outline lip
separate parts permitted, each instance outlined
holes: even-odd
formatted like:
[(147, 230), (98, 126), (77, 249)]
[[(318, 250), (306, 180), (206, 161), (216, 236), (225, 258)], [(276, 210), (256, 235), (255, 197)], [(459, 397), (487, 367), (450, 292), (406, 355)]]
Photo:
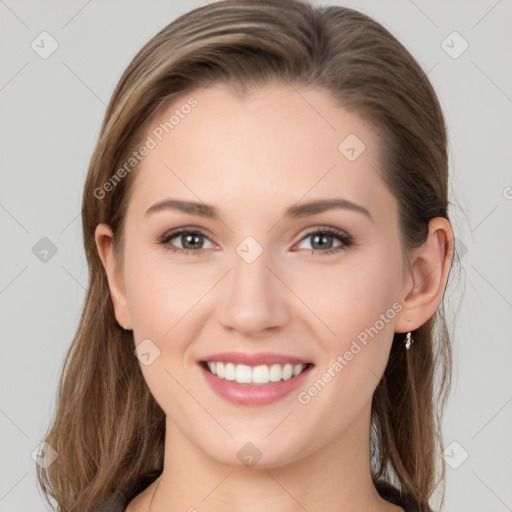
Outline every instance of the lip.
[[(304, 371), (298, 376), (285, 380), (258, 385), (249, 384), (245, 383), (241, 384), (235, 381), (229, 381), (218, 377), (212, 374), (205, 366), (203, 362), (198, 362), (198, 366), (206, 382), (215, 393), (223, 399), (234, 405), (245, 406), (259, 406), (268, 405), (284, 398), (304, 383), (314, 366), (313, 364), (308, 365)], [(300, 362), (296, 364), (305, 364)]]
[(312, 362), (304, 359), (288, 355), (269, 352), (263, 352), (252, 354), (241, 352), (224, 352), (210, 355), (200, 359), (198, 363), (207, 361), (212, 362), (230, 362), (234, 364), (244, 364), (250, 366), (281, 364), (291, 364), (295, 365), (300, 364), (307, 364)]

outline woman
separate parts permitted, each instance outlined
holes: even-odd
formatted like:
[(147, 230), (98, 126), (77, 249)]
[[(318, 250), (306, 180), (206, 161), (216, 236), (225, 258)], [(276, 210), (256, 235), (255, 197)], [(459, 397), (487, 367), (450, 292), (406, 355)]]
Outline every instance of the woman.
[(142, 48), (127, 68), (112, 96), (91, 162), (83, 194), (83, 235), (91, 278), (82, 317), (63, 371), (55, 419), (45, 439), (59, 455), (47, 468), (37, 467), (40, 486), (62, 511), (169, 511), (186, 510), (429, 511), (432, 493), (444, 479), (440, 415), (449, 387), (451, 351), (441, 302), (452, 266), (454, 243), (448, 215), (448, 172), (446, 130), (441, 107), (425, 74), (404, 47), (382, 26), (354, 9), (311, 5), (293, 0), (224, 0), (193, 10), (164, 28)]

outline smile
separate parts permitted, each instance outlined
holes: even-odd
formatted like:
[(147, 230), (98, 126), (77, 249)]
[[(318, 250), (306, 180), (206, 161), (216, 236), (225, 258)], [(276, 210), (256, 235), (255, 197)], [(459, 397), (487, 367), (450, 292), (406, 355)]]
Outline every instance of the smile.
[(286, 381), (301, 374), (306, 368), (308, 364), (301, 364), (293, 365), (289, 363), (284, 364), (261, 365), (252, 367), (244, 364), (236, 364), (228, 362), (212, 362), (208, 361), (204, 362), (208, 370), (219, 378), (229, 381), (235, 381), (240, 384), (262, 385), (272, 382)]
[(204, 360), (198, 361), (198, 365), (208, 385), (218, 396), (231, 403), (237, 405), (254, 406), (267, 405), (283, 398), (289, 394), (304, 382), (314, 365), (297, 358), (287, 358), (286, 362), (275, 362), (276, 358), (283, 359), (282, 357), (274, 356), (263, 357), (269, 364), (262, 364), (262, 356), (238, 355), (234, 357), (223, 357), (219, 355), (211, 358), (216, 360)]

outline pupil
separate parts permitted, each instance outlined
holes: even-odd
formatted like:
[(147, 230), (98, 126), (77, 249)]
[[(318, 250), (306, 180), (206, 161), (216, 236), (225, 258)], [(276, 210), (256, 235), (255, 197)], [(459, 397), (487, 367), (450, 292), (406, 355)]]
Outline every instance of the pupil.
[(191, 235), (185, 235), (184, 237), (186, 241), (186, 242), (184, 245), (185, 248), (194, 248), (194, 245), (189, 243), (191, 239), (196, 239), (196, 240), (202, 235), (189, 234)]
[[(329, 236), (321, 235), (314, 235), (314, 245), (320, 239), (321, 241), (321, 239), (325, 240), (326, 238), (330, 238)], [(329, 246), (333, 244), (319, 242), (319, 246), (323, 249), (326, 245)]]

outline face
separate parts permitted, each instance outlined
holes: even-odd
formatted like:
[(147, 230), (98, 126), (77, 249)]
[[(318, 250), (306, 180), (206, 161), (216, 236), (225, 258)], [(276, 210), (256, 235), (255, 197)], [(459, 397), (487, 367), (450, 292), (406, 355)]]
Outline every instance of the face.
[[(400, 244), (397, 202), (378, 175), (380, 150), (376, 132), (358, 116), (338, 107), (327, 91), (316, 89), (294, 89), (279, 85), (265, 86), (242, 99), (220, 85), (186, 95), (156, 119), (147, 133), (154, 143), (138, 166), (126, 218), (122, 289), (127, 309), (123, 313), (134, 332), (134, 342), (145, 349), (141, 369), (152, 394), (167, 415), (168, 424), (204, 453), (225, 464), (242, 465), (239, 450), (250, 441), (262, 455), (260, 467), (282, 465), (316, 452), (349, 435), (367, 436), (371, 398), (387, 363), (403, 286), (404, 265)], [(180, 113), (167, 133), (162, 127), (178, 108)], [(198, 203), (182, 210), (175, 201)], [(216, 362), (212, 369), (218, 376), (206, 369), (205, 361)], [(266, 384), (248, 381), (253, 378), (272, 381)]]

